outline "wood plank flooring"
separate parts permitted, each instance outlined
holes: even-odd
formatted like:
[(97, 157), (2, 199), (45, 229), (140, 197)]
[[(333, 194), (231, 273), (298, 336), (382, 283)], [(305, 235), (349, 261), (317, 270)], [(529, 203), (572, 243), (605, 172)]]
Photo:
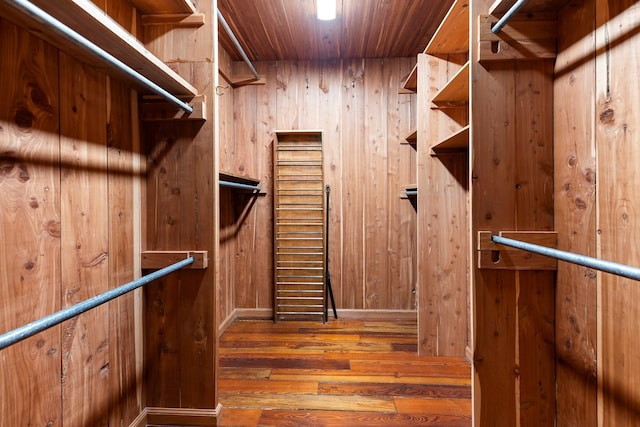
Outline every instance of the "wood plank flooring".
[(339, 319), (323, 324), (319, 322), (235, 321), (220, 339), (220, 371), (218, 389), (223, 410), (218, 425), (240, 427), (273, 426), (414, 426), (466, 427), (471, 425), (470, 365), (462, 358), (426, 358), (417, 356), (417, 328), (415, 322), (360, 321)]

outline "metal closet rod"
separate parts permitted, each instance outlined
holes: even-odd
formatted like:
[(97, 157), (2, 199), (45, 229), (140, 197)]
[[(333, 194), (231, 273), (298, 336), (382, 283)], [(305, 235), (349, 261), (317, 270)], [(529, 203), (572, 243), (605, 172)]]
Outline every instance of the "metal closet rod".
[(225, 30), (231, 39), (236, 48), (241, 55), (244, 61), (248, 66), (255, 78), (259, 80), (260, 79), (259, 75), (241, 45), (219, 9), (218, 8), (217, 13), (218, 17)]
[(70, 42), (107, 62), (132, 78), (148, 89), (173, 103), (183, 110), (189, 113), (193, 113), (193, 108), (164, 89), (101, 48), (41, 9), (26, 0), (2, 0), (20, 12), (32, 18), (41, 24), (55, 30), (55, 32)]
[(190, 257), (164, 268), (151, 273), (133, 281), (98, 295), (32, 322), (8, 332), (0, 335), (0, 350), (30, 337), (60, 323), (85, 312), (129, 292), (193, 263), (195, 257)]
[(638, 268), (614, 262), (595, 258), (530, 243), (494, 235), (491, 238), (494, 243), (505, 245), (561, 260), (624, 277), (636, 280), (640, 280), (640, 268)]
[(417, 190), (405, 190), (405, 194), (408, 196), (417, 196)]
[(218, 185), (222, 186), (241, 189), (250, 190), (259, 192), (260, 191), (260, 187), (255, 185), (245, 184), (228, 181), (224, 180), (220, 180)]
[(529, 0), (518, 0), (501, 18), (496, 24), (492, 26), (491, 31), (495, 34), (501, 31), (504, 26), (512, 16)]

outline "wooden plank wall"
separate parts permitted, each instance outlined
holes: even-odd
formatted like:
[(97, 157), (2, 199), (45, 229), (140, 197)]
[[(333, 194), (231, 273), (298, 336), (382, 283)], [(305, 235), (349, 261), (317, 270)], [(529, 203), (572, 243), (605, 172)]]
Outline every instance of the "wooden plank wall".
[[(555, 70), (554, 91), (554, 118), (555, 222), (558, 235), (558, 247), (590, 256), (596, 256), (596, 181), (594, 80), (595, 72), (595, 0), (580, 2), (571, 2), (558, 14), (565, 18), (558, 20), (558, 53)], [(556, 307), (556, 332), (557, 422), (557, 426), (597, 425), (597, 378), (596, 331), (597, 273), (593, 270), (567, 263), (559, 263), (557, 274)], [(579, 104), (574, 99), (582, 99)]]
[[(140, 193), (138, 145), (131, 120), (132, 92), (126, 87), (52, 47), (4, 19), (0, 19), (0, 36), (5, 47), (0, 53), (0, 91), (4, 94), (0, 103), (0, 245), (3, 256), (0, 262), (0, 332), (6, 331), (131, 280), (136, 276), (136, 237), (139, 232), (139, 207), (133, 196)], [(3, 425), (129, 425), (142, 410), (139, 327), (133, 294), (70, 320), (2, 351), (0, 355), (0, 410)], [(109, 2), (109, 11), (128, 27), (135, 22), (136, 12), (125, 2)]]
[[(146, 405), (159, 414), (155, 419), (167, 414), (167, 424), (186, 424), (190, 416), (180, 409), (193, 409), (208, 422), (214, 422), (217, 401), (216, 390), (218, 322), (217, 316), (218, 298), (217, 286), (219, 225), (218, 216), (218, 154), (215, 110), (217, 101), (214, 88), (218, 82), (215, 58), (217, 19), (212, 19), (209, 24), (197, 28), (157, 25), (145, 27), (143, 38), (148, 49), (182, 76), (187, 76), (190, 82), (206, 100), (206, 121), (147, 123), (141, 127), (143, 149), (148, 156), (148, 167), (146, 191), (146, 250), (208, 250), (210, 267), (203, 270), (183, 270), (159, 280), (145, 289), (145, 343)], [(198, 2), (197, 9), (209, 19), (215, 16), (216, 0), (209, 2)]]
[[(637, 128), (640, 121), (640, 101), (636, 75), (640, 65), (638, 46), (640, 42), (640, 9), (637, 2), (617, 0), (593, 0), (584, 2), (569, 2), (559, 14), (559, 40), (555, 87), (555, 124), (556, 212), (559, 246), (576, 252), (637, 266), (640, 259), (636, 242), (640, 233), (636, 219), (640, 181), (636, 169), (640, 156), (637, 143)], [(636, 330), (640, 321), (639, 290), (636, 282), (588, 269), (560, 263), (557, 284), (556, 333), (558, 337), (557, 383), (558, 387), (558, 426), (603, 425), (630, 426), (640, 424), (640, 387), (636, 379), (640, 366)]]
[[(59, 266), (61, 255), (60, 215), (59, 122), (58, 51), (5, 20), (0, 19), (1, 38), (6, 45), (16, 48), (0, 50), (0, 88), (3, 94), (0, 103), (0, 245), (2, 256), (0, 263), (0, 314), (0, 329), (2, 333), (60, 309), (61, 293), (61, 280)], [(5, 421), (11, 425), (45, 424), (49, 421), (58, 426), (62, 422), (61, 345), (61, 328), (57, 326), (0, 352), (0, 410)]]
[[(219, 325), (222, 325), (225, 320), (231, 316), (235, 307), (233, 299), (235, 258), (237, 237), (242, 221), (241, 213), (237, 212), (243, 201), (247, 201), (242, 192), (235, 191), (230, 188), (220, 187), (220, 233), (219, 254), (220, 268), (218, 274), (218, 291), (219, 295), (218, 314)], [(221, 90), (219, 110), (220, 120), (220, 143), (219, 154), (220, 170), (230, 172), (233, 168), (233, 161), (235, 154), (234, 121), (233, 109), (234, 91), (227, 80), (220, 76), (220, 86), (230, 86)], [(219, 58), (221, 68), (232, 71), (232, 64), (225, 51), (221, 50), (221, 54)]]
[[(236, 277), (227, 281), (226, 295), (233, 295), (233, 307), (226, 307), (229, 314), (235, 308), (261, 309), (268, 314), (272, 307), (272, 229), (271, 196), (273, 131), (277, 129), (324, 129), (326, 183), (331, 185), (329, 270), (338, 309), (413, 311), (416, 307), (415, 284), (415, 233), (416, 213), (409, 201), (400, 199), (401, 187), (415, 183), (415, 149), (401, 143), (415, 124), (415, 95), (398, 95), (399, 86), (415, 64), (413, 58), (316, 62), (302, 61), (256, 62), (256, 68), (267, 84), (241, 87), (221, 97), (224, 105), (233, 103), (234, 137), (221, 142), (221, 156), (229, 156), (228, 162), (222, 169), (259, 178), (267, 196), (258, 199), (237, 231), (235, 253), (228, 255), (228, 262), (236, 262), (233, 269), (220, 268)], [(228, 214), (222, 204), (221, 218)]]
[(464, 109), (450, 109), (445, 112), (431, 109), (431, 100), (459, 69), (466, 60), (466, 55), (450, 55), (449, 61), (421, 53), (418, 57), (418, 101), (419, 111), (425, 112), (418, 117), (417, 129), (418, 133), (417, 151), (419, 156), (417, 173), (418, 195), (417, 253), (418, 265), (417, 279), (419, 284), (418, 343), (419, 355), (430, 356), (464, 356), (468, 343), (469, 312), (468, 307), (469, 238), (468, 215), (469, 161), (468, 150), (434, 155), (430, 147), (457, 131), (468, 123), (468, 112)]

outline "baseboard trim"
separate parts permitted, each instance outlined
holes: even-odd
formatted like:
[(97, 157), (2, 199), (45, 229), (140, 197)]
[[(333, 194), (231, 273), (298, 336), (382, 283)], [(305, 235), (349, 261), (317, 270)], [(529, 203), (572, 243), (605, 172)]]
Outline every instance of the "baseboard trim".
[(157, 407), (147, 407), (145, 410), (146, 426), (190, 426), (209, 427), (217, 425), (217, 421), (223, 406), (220, 404), (214, 409), (173, 408)]
[(147, 413), (146, 408), (141, 411), (141, 412), (131, 423), (128, 427), (146, 427), (147, 425)]
[[(368, 319), (393, 320), (417, 320), (417, 310), (397, 310), (349, 309), (337, 309), (338, 318), (370, 320)], [(225, 330), (235, 319), (268, 320), (273, 320), (273, 310), (270, 308), (259, 308), (255, 309), (241, 308), (236, 308), (232, 313), (223, 323)], [(329, 320), (333, 319), (333, 312), (331, 307), (328, 312)]]
[(222, 336), (225, 331), (226, 331), (236, 318), (236, 309), (235, 309), (219, 324), (218, 331), (219, 337)]
[[(383, 310), (361, 309), (337, 309), (338, 319), (342, 318), (354, 320), (369, 320), (392, 321), (417, 321), (417, 310)], [(273, 320), (273, 310), (270, 308), (235, 308), (232, 312), (219, 326), (219, 336), (221, 336), (235, 320)], [(331, 307), (328, 312), (328, 320), (330, 321), (334, 319)]]
[(235, 314), (235, 319), (256, 320), (273, 320), (274, 316), (272, 308), (250, 308), (252, 309), (244, 308), (237, 308), (234, 310)]
[(273, 320), (273, 310), (270, 308), (237, 308), (232, 311), (230, 315), (220, 323), (218, 330), (221, 337), (224, 333), (234, 321), (238, 319), (249, 320)]
[[(369, 320), (392, 321), (417, 321), (417, 310), (382, 310), (360, 309), (337, 309), (338, 319), (342, 318), (354, 320)], [(331, 308), (328, 313), (329, 321), (333, 320), (333, 312)]]

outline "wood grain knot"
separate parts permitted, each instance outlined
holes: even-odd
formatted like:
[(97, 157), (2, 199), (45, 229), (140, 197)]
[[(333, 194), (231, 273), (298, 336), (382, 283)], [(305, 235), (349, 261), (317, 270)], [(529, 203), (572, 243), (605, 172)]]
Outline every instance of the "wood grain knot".
[(50, 113), (54, 110), (53, 109), (45, 92), (38, 86), (34, 84), (30, 84), (30, 96), (31, 100), (36, 107), (41, 110)]
[(14, 119), (15, 123), (22, 129), (29, 129), (33, 127), (33, 122), (35, 121), (35, 117), (28, 108), (23, 106), (18, 108), (17, 108)]
[(10, 152), (0, 154), (0, 178), (11, 178), (16, 177), (19, 181), (23, 183), (27, 182), (30, 178), (30, 174), (26, 166), (16, 157)]
[(609, 108), (604, 111), (600, 114), (600, 121), (604, 124), (609, 124), (614, 122), (614, 110)]
[(51, 236), (56, 238), (60, 238), (61, 234), (61, 225), (59, 221), (54, 220), (50, 220), (46, 225), (45, 228), (46, 232)]

